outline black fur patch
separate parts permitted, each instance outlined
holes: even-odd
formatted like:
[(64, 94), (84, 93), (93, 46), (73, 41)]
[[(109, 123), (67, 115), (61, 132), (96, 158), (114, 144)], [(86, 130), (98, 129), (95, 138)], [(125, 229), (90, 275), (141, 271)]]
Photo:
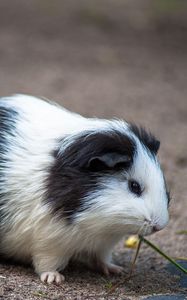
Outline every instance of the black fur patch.
[(170, 191), (166, 188), (166, 193), (168, 201), (168, 207), (171, 201), (171, 195)]
[(15, 133), (16, 123), (18, 117), (18, 113), (14, 110), (10, 108), (8, 108), (0, 104), (0, 205), (2, 205), (2, 200), (7, 195), (5, 195), (3, 190), (4, 180), (4, 172), (5, 168), (7, 168), (6, 162), (8, 161), (8, 151), (10, 151), (10, 141), (15, 137)]
[(143, 127), (139, 127), (134, 124), (130, 124), (129, 128), (138, 138), (143, 145), (152, 153), (150, 154), (156, 155), (159, 149), (160, 145), (160, 141), (157, 140), (150, 132), (146, 131)]
[[(131, 165), (133, 160), (133, 156), (136, 149), (134, 142), (124, 134), (115, 130), (110, 131), (93, 133), (94, 132), (88, 132), (76, 137), (74, 141), (63, 151), (59, 150), (63, 148), (63, 140), (59, 141), (59, 147), (53, 154), (55, 158), (55, 162), (49, 171), (49, 177), (47, 181), (47, 190), (46, 199), (52, 208), (53, 212), (57, 213), (61, 216), (65, 217), (71, 223), (76, 212), (82, 211), (89, 207), (89, 203), (85, 204), (85, 197), (96, 190), (98, 191), (102, 187), (99, 187), (99, 177), (115, 173), (119, 171), (119, 168), (124, 168), (128, 169)], [(117, 168), (111, 168), (107, 167), (101, 170), (89, 168), (88, 162), (94, 157), (100, 156), (108, 153), (118, 153), (121, 155), (128, 155), (132, 159), (124, 165), (118, 165)]]
[(166, 179), (163, 173), (164, 182), (165, 184), (166, 194), (168, 202), (168, 207), (169, 207), (171, 200), (172, 199), (170, 191), (167, 185)]
[(5, 107), (0, 105), (0, 153), (3, 153), (4, 151), (7, 147), (7, 138), (15, 136), (15, 132), (16, 122), (18, 117), (18, 113), (14, 110), (10, 108)]

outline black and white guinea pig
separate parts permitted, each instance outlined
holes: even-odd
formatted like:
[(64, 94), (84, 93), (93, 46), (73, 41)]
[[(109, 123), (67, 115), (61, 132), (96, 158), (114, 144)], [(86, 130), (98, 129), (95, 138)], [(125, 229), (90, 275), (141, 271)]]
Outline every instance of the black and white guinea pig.
[(86, 118), (66, 110), (53, 103), (25, 95), (18, 95), (7, 98), (1, 98), (0, 103), (0, 253), (9, 258), (13, 258), (19, 261), (31, 262), (42, 281), (49, 283), (53, 282), (60, 283), (65, 277), (57, 271), (63, 270), (71, 259), (78, 259), (86, 261), (89, 266), (97, 267), (106, 274), (122, 272), (122, 267), (116, 265), (111, 262), (111, 253), (114, 246), (125, 234), (138, 234), (147, 235), (164, 228), (168, 222), (168, 209), (169, 197), (163, 173), (156, 156), (160, 144), (153, 135), (138, 127), (120, 120), (108, 120), (93, 118)]

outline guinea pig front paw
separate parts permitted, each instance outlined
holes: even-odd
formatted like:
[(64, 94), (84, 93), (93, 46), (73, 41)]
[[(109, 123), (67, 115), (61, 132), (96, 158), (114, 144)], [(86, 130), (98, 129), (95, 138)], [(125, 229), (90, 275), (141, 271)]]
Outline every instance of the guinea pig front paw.
[(111, 274), (115, 274), (119, 275), (123, 273), (124, 272), (124, 268), (120, 266), (116, 265), (112, 263), (106, 263), (108, 264), (102, 263), (101, 268), (102, 272), (107, 276), (109, 276)]
[(65, 277), (63, 275), (56, 271), (48, 271), (50, 272), (45, 272), (41, 273), (40, 278), (42, 282), (49, 284), (54, 283), (59, 285), (60, 284), (65, 280)]

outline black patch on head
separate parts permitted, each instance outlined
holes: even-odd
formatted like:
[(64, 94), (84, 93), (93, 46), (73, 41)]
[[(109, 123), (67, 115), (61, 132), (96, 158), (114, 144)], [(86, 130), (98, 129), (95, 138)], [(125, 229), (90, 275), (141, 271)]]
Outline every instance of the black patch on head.
[(16, 122), (18, 118), (18, 114), (14, 109), (3, 106), (0, 102), (0, 206), (4, 205), (3, 204), (4, 199), (6, 198), (6, 194), (4, 192), (3, 187), (5, 183), (4, 174), (5, 169), (8, 167), (7, 162), (9, 161), (8, 156), (8, 152), (11, 151), (10, 147), (10, 143), (14, 138), (15, 140), (16, 126)]
[(135, 143), (128, 137), (124, 134), (115, 130), (110, 131), (96, 132), (87, 132), (75, 137), (74, 141), (62, 151), (64, 140), (58, 141), (58, 149), (53, 154), (55, 158), (55, 162), (49, 171), (49, 176), (47, 180), (47, 187), (46, 200), (50, 205), (53, 211), (66, 218), (71, 223), (76, 212), (82, 211), (89, 207), (89, 203), (86, 204), (85, 197), (90, 194), (101, 189), (99, 181), (101, 176), (107, 175), (111, 175), (122, 169), (127, 169), (131, 166), (136, 148)]
[(167, 189), (166, 188), (166, 193), (168, 201), (168, 207), (170, 205), (171, 199), (171, 194), (169, 190)]
[(11, 139), (15, 137), (15, 133), (16, 123), (18, 117), (18, 113), (14, 110), (10, 108), (5, 107), (0, 105), (0, 165), (3, 161), (4, 163), (4, 153), (8, 151), (9, 149)]
[(168, 202), (168, 207), (169, 207), (171, 200), (172, 197), (171, 196), (170, 190), (168, 188), (165, 176), (164, 177), (164, 173), (163, 175), (165, 186), (166, 194)]
[(159, 149), (160, 145), (160, 141), (157, 140), (154, 136), (154, 135), (147, 131), (142, 127), (139, 127), (134, 124), (131, 123), (129, 127), (131, 131), (135, 134), (140, 141), (151, 153), (151, 154), (156, 155)]

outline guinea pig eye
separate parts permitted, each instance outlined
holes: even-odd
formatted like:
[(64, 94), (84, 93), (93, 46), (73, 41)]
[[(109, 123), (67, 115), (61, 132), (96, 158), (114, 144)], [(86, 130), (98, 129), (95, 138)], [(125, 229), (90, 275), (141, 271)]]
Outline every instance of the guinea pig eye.
[(133, 180), (129, 180), (128, 184), (129, 188), (130, 191), (138, 196), (140, 196), (142, 194), (142, 190), (140, 185), (137, 181)]

